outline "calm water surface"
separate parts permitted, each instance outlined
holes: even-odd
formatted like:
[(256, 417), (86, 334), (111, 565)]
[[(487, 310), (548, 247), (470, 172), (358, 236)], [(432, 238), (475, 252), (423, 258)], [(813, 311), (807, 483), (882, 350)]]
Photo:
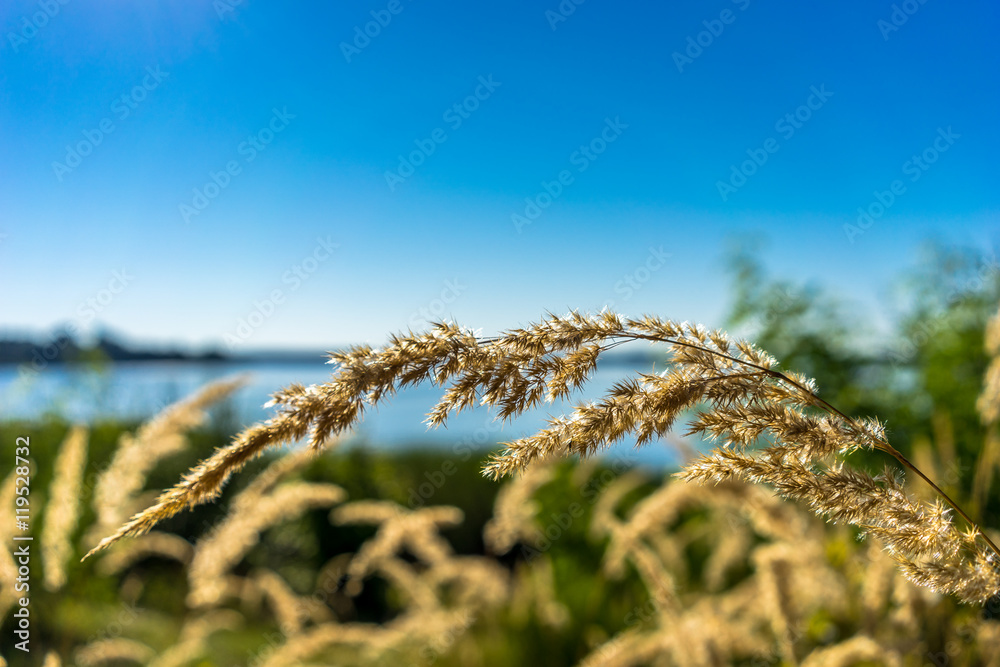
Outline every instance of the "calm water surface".
[[(24, 374), (15, 366), (0, 366), (0, 418), (37, 418), (49, 413), (85, 423), (101, 417), (146, 419), (172, 402), (188, 395), (213, 380), (245, 375), (249, 380), (226, 407), (243, 426), (265, 419), (272, 413), (263, 407), (272, 392), (295, 381), (306, 385), (328, 381), (331, 368), (321, 359), (314, 363), (272, 363), (124, 362), (111, 365), (101, 372), (85, 371), (66, 366), (52, 366), (34, 375)], [(574, 402), (599, 398), (613, 383), (637, 371), (651, 372), (652, 366), (601, 365), (573, 402), (550, 404), (503, 425), (493, 421), (491, 411), (481, 408), (451, 417), (448, 427), (428, 430), (422, 421), (443, 390), (428, 384), (402, 391), (376, 410), (370, 411), (354, 432), (369, 446), (395, 448), (422, 446), (452, 447), (461, 442), (483, 448), (532, 433), (545, 426), (546, 416), (566, 414)], [(611, 452), (636, 463), (657, 467), (669, 466), (676, 458), (667, 443), (653, 443), (637, 451), (633, 442), (624, 441)]]

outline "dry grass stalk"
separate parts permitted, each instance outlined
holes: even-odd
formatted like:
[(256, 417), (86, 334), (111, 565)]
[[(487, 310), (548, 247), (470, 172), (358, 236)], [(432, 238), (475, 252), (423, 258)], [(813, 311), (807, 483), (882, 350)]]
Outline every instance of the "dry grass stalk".
[(985, 424), (994, 424), (1000, 421), (1000, 311), (990, 320), (985, 333), (986, 351), (992, 358), (985, 377), (983, 390), (977, 402), (977, 408)]
[(913, 637), (919, 637), (921, 626), (921, 620), (927, 615), (928, 601), (923, 590), (912, 585), (904, 579), (900, 577), (895, 579), (891, 598), (893, 607), (889, 617), (892, 624), (906, 634)]
[(782, 543), (755, 550), (753, 555), (757, 568), (758, 578), (761, 584), (765, 605), (774, 634), (778, 639), (784, 661), (792, 665), (798, 664), (795, 648), (799, 614), (792, 590), (793, 549), (790, 545)]
[(985, 667), (1000, 667), (1000, 622), (995, 620), (991, 621), (985, 621), (980, 624), (977, 630), (977, 641), (982, 655), (989, 656), (988, 662), (986, 662)]
[(983, 508), (995, 475), (1000, 465), (1000, 412), (1000, 310), (988, 323), (985, 337), (986, 349), (991, 358), (984, 381), (984, 387), (977, 401), (977, 407), (983, 422), (987, 427), (986, 439), (975, 469), (972, 494), (973, 508)]
[(83, 474), (86, 464), (88, 431), (84, 426), (73, 427), (62, 444), (54, 465), (55, 471), (49, 498), (45, 506), (43, 527), (41, 538), (44, 584), (49, 591), (59, 590), (66, 582), (66, 565), (72, 553), (73, 547), (71, 539), (79, 517), (79, 499)]
[(75, 656), (76, 662), (83, 667), (91, 667), (109, 663), (132, 662), (144, 665), (149, 663), (155, 655), (154, 649), (140, 642), (125, 638), (111, 638), (90, 643), (76, 651)]
[(986, 434), (982, 450), (974, 471), (972, 494), (973, 508), (983, 508), (992, 486), (993, 480), (1000, 465), (1000, 428), (990, 428)]
[(704, 566), (704, 576), (706, 588), (710, 591), (720, 591), (725, 587), (727, 573), (744, 561), (752, 546), (753, 534), (747, 527), (739, 523), (733, 523), (727, 526), (722, 524), (719, 531), (720, 538), (718, 544), (707, 559)]
[[(624, 476), (608, 487), (595, 507), (595, 519), (591, 526), (591, 533), (601, 536), (610, 536), (610, 542), (604, 557), (604, 571), (611, 577), (617, 579), (624, 575), (626, 559), (633, 563), (647, 587), (651, 596), (661, 608), (669, 608), (673, 614), (680, 608), (675, 592), (676, 586), (674, 571), (664, 566), (659, 554), (651, 548), (647, 540), (651, 535), (650, 507), (672, 507), (674, 498), (679, 495), (684, 496), (697, 487), (684, 487), (680, 485), (666, 485), (635, 507), (628, 521), (617, 519), (616, 506), (625, 493), (632, 489), (640, 478), (637, 474)], [(700, 489), (695, 493), (704, 494)], [(666, 551), (661, 547), (660, 552)]]
[[(750, 560), (756, 565), (754, 577), (718, 596), (687, 591), (677, 603), (657, 598), (656, 582), (666, 582), (684, 570), (675, 567), (642, 579), (655, 603), (655, 628), (641, 636), (659, 636), (659, 640), (637, 640), (635, 646), (667, 645), (675, 664), (724, 664), (739, 657), (770, 655), (775, 637), (786, 664), (795, 664), (794, 640), (799, 634), (799, 620), (804, 614), (821, 608), (839, 614), (847, 605), (842, 583), (824, 563), (821, 535), (815, 533), (819, 522), (808, 522), (793, 507), (779, 501), (760, 487), (730, 482), (711, 487), (667, 483), (637, 503), (624, 519), (619, 519), (615, 506), (636, 483), (625, 475), (607, 488), (595, 506), (593, 530), (613, 535), (604, 559), (610, 575), (620, 574), (625, 559), (649, 554), (648, 544), (659, 545), (661, 541), (680, 547), (686, 535), (673, 526), (687, 509), (704, 508), (709, 511), (695, 536), (711, 535), (716, 544), (705, 562), (707, 591), (722, 587), (719, 581), (726, 569)], [(602, 651), (617, 656), (609, 664), (644, 664), (640, 648), (625, 650), (612, 640)], [(778, 541), (750, 549), (751, 530)], [(713, 628), (711, 633), (698, 633), (697, 628)], [(746, 548), (734, 547), (730, 539)], [(713, 566), (723, 574), (712, 574)], [(590, 659), (599, 664), (598, 654)], [(674, 636), (667, 642), (662, 635)]]
[(319, 611), (314, 601), (298, 596), (285, 580), (276, 573), (270, 570), (257, 570), (250, 577), (251, 581), (269, 602), (283, 634), (288, 637), (298, 634), (302, 631), (311, 616)]
[(240, 626), (243, 621), (243, 617), (233, 610), (221, 609), (211, 611), (201, 616), (189, 617), (182, 628), (177, 642), (164, 651), (154, 660), (148, 663), (148, 667), (182, 667), (204, 654), (208, 638), (213, 634), (222, 630), (231, 630)]
[[(318, 644), (332, 643), (361, 643), (365, 655), (373, 659), (388, 650), (408, 651), (419, 647), (425, 654), (448, 650), (460, 634), (472, 624), (480, 610), (501, 604), (509, 596), (508, 575), (500, 565), (488, 558), (473, 556), (454, 557), (450, 545), (438, 535), (438, 528), (458, 525), (463, 515), (457, 508), (441, 506), (407, 510), (395, 503), (384, 501), (359, 501), (342, 506), (330, 513), (337, 524), (374, 524), (380, 527), (340, 571), (344, 575), (340, 582), (348, 596), (360, 594), (363, 578), (372, 574), (380, 575), (403, 594), (408, 603), (392, 623), (380, 626), (353, 625), (351, 634), (337, 633), (337, 639), (317, 628), (315, 632), (308, 632), (301, 645), (289, 640), (291, 647), (283, 659), (308, 656)], [(406, 562), (400, 557), (404, 551), (417, 558), (417, 563)], [(356, 637), (356, 642), (349, 641), (346, 637)]]
[[(656, 612), (644, 615), (655, 624), (643, 632), (627, 630), (593, 652), (583, 664), (646, 665), (670, 656), (663, 664), (722, 665), (753, 657), (759, 659), (751, 664), (771, 664), (779, 655), (784, 657), (783, 664), (794, 664), (796, 645), (804, 635), (800, 620), (820, 610), (839, 618), (848, 609), (846, 579), (826, 566), (822, 548), (823, 541), (811, 533), (799, 532), (784, 541), (757, 546), (743, 556), (756, 564), (753, 576), (720, 594), (686, 591), (678, 608), (657, 605)], [(755, 487), (738, 484), (699, 489), (703, 497), (692, 496), (690, 504), (708, 509), (707, 526), (701, 513), (696, 524), (711, 529), (732, 518), (740, 491), (761, 491)], [(646, 509), (641, 501), (633, 511), (642, 514), (657, 506), (670, 515), (678, 506), (665, 500), (666, 494), (654, 492)], [(651, 523), (643, 534), (647, 540), (658, 532), (675, 532), (670, 526)], [(759, 509), (747, 507), (747, 514), (764, 514)], [(724, 540), (717, 540), (715, 551), (725, 548)], [(786, 503), (783, 508), (787, 514), (790, 509)], [(804, 517), (797, 523), (805, 524)]]
[(516, 582), (512, 589), (512, 598), (509, 603), (513, 616), (521, 623), (527, 623), (532, 609), (542, 624), (551, 628), (562, 628), (571, 620), (570, 610), (557, 598), (555, 587), (555, 574), (550, 557), (541, 557), (533, 560), (530, 565), (519, 568)]
[[(321, 406), (313, 401), (311, 409), (299, 411), (289, 406), (276, 417), (247, 429), (237, 436), (232, 444), (219, 450), (213, 455), (190, 470), (179, 484), (159, 496), (155, 505), (135, 515), (112, 535), (103, 539), (84, 559), (126, 537), (144, 534), (161, 521), (189, 508), (215, 499), (228, 479), (250, 461), (263, 454), (265, 450), (300, 440), (309, 432)], [(302, 408), (304, 403), (294, 401), (293, 396), (296, 390), (293, 386), (276, 395), (292, 401), (291, 405)], [(318, 446), (327, 442), (328, 432), (318, 441), (314, 441), (314, 445)]]
[[(485, 473), (498, 478), (553, 456), (589, 456), (630, 435), (641, 445), (665, 435), (684, 411), (701, 406), (688, 432), (723, 441), (721, 449), (687, 466), (682, 476), (691, 481), (714, 482), (734, 478), (773, 486), (781, 495), (805, 501), (814, 511), (836, 521), (849, 522), (880, 538), (910, 580), (969, 602), (982, 602), (1000, 590), (999, 549), (952, 499), (889, 443), (878, 420), (850, 418), (818, 396), (814, 381), (797, 374), (777, 371), (775, 359), (747, 342), (730, 340), (726, 333), (648, 316), (632, 320), (607, 311), (592, 317), (573, 312), (563, 317), (551, 315), (537, 324), (486, 339), (446, 322), (422, 333), (391, 337), (386, 348), (355, 347), (331, 356), (336, 370), (330, 382), (309, 387), (293, 385), (273, 395), (278, 416), (239, 435), (234, 443), (191, 471), (180, 483), (98, 546), (102, 548), (126, 535), (143, 533), (157, 522), (189, 506), (213, 498), (232, 473), (268, 447), (309, 435), (314, 449), (361, 419), (366, 411), (401, 389), (426, 381), (448, 388), (427, 419), (431, 425), (443, 425), (451, 414), (479, 404), (497, 407), (499, 419), (509, 419), (547, 400), (565, 397), (587, 380), (602, 352), (628, 341), (645, 341), (669, 345), (672, 368), (659, 375), (643, 374), (614, 386), (603, 400), (576, 407), (571, 416), (555, 418), (540, 433), (511, 442), (486, 465)], [(837, 462), (840, 455), (858, 448), (884, 452), (925, 481), (968, 525), (959, 531), (942, 503), (917, 503), (908, 497), (894, 471), (875, 477)]]
[(891, 599), (896, 573), (892, 560), (888, 558), (876, 540), (870, 540), (865, 557), (857, 574), (860, 578), (861, 594), (860, 598), (862, 607), (865, 629), (870, 633), (875, 633), (877, 622), (883, 617)]
[(311, 452), (300, 450), (273, 462), (233, 499), (227, 517), (206, 537), (201, 540), (197, 546), (189, 573), (190, 587), (188, 602), (192, 607), (203, 607), (218, 604), (219, 600), (241, 589), (240, 583), (226, 575), (258, 541), (260, 532), (284, 519), (296, 516), (309, 509), (328, 506), (342, 501), (346, 496), (342, 489), (333, 485), (317, 484), (293, 484), (275, 489), (276, 485), (289, 475), (305, 467), (313, 457)]
[(14, 583), (17, 577), (17, 565), (14, 560), (13, 554), (13, 540), (16, 523), (15, 503), (16, 491), (16, 473), (12, 469), (0, 487), (0, 581), (2, 585), (0, 589), (0, 618), (5, 618), (9, 609), (15, 604), (19, 596), (14, 588)]
[(902, 667), (901, 656), (880, 646), (878, 642), (866, 636), (857, 636), (833, 646), (813, 651), (807, 659), (802, 662), (802, 667), (851, 667), (861, 662), (877, 662), (888, 667)]
[(341, 502), (346, 498), (346, 493), (339, 487), (330, 484), (294, 482), (279, 487), (262, 496), (252, 493), (253, 503), (235, 501), (232, 509), (224, 521), (197, 545), (189, 570), (190, 591), (188, 597), (189, 607), (216, 606), (227, 589), (227, 574), (259, 540), (262, 531), (284, 520), (298, 516), (308, 510), (322, 508)]
[[(495, 561), (486, 557), (472, 556), (458, 556), (434, 563), (424, 574), (423, 578), (436, 590), (448, 589), (448, 604), (443, 606), (468, 609), (473, 611), (501, 604), (509, 595), (509, 577), (507, 571)], [(440, 592), (438, 597), (444, 597)]]
[(494, 514), (484, 528), (484, 541), (493, 554), (504, 554), (520, 541), (535, 546), (538, 530), (534, 522), (539, 507), (532, 497), (537, 490), (552, 480), (555, 472), (555, 466), (548, 464), (537, 464), (501, 488), (494, 503)]
[(688, 536), (671, 529), (683, 511), (701, 506), (713, 510), (706, 532), (713, 537), (716, 543), (704, 566), (705, 583), (709, 590), (721, 590), (729, 570), (746, 561), (753, 537), (752, 528), (762, 536), (777, 540), (794, 540), (807, 537), (807, 524), (798, 512), (759, 487), (737, 482), (724, 482), (712, 488), (693, 485), (665, 484), (639, 502), (624, 520), (618, 518), (614, 507), (623, 495), (636, 486), (643, 479), (639, 473), (628, 473), (608, 487), (596, 504), (591, 530), (596, 536), (610, 535), (612, 539), (605, 555), (605, 570), (611, 577), (621, 577), (624, 563), (631, 550), (644, 541), (655, 547), (657, 555), (673, 578), (684, 577), (687, 565), (682, 556)]
[(580, 663), (578, 667), (628, 667), (632, 665), (651, 664), (653, 660), (669, 652), (674, 642), (674, 637), (669, 633), (643, 633), (637, 630), (628, 630), (619, 634), (593, 651)]
[(190, 396), (176, 402), (142, 425), (136, 433), (123, 435), (111, 461), (99, 478), (94, 491), (93, 503), (98, 519), (93, 531), (99, 533), (116, 528), (133, 512), (136, 497), (141, 491), (149, 472), (160, 461), (183, 450), (187, 445), (186, 432), (203, 424), (207, 415), (207, 408), (230, 395), (245, 384), (245, 377), (212, 382)]
[(359, 524), (380, 525), (376, 535), (365, 542), (349, 564), (347, 571), (348, 581), (345, 586), (352, 595), (360, 591), (360, 580), (375, 569), (383, 561), (394, 558), (404, 548), (430, 567), (453, 558), (451, 546), (438, 534), (438, 528), (458, 525), (463, 519), (462, 511), (455, 507), (439, 506), (408, 510), (397, 504), (389, 501), (357, 501), (335, 509), (331, 514), (333, 521), (339, 525)]
[(315, 459), (315, 453), (304, 447), (274, 460), (235, 497), (232, 502), (233, 511), (251, 507), (261, 498), (271, 491), (288, 476), (300, 471)]
[(758, 580), (751, 579), (721, 595), (702, 596), (679, 612), (654, 615), (652, 627), (626, 629), (595, 649), (580, 663), (580, 667), (615, 666), (639, 666), (653, 664), (682, 665), (708, 665), (712, 667), (735, 663), (738, 658), (764, 658), (750, 664), (770, 664), (773, 657), (771, 636), (765, 631), (770, 625), (762, 617), (761, 594)]
[(714, 617), (704, 618), (697, 614), (688, 613), (682, 617), (676, 627), (670, 653), (675, 664), (696, 667), (722, 667), (724, 655), (728, 653), (725, 646), (725, 628), (716, 630)]
[[(434, 610), (441, 606), (433, 584), (427, 577), (422, 576), (415, 566), (394, 556), (386, 556), (369, 566), (369, 573), (378, 573), (405, 595), (409, 602), (408, 611), (420, 613), (429, 610)], [(359, 592), (360, 588), (351, 581), (348, 585), (348, 593)]]
[(288, 667), (302, 664), (309, 658), (334, 647), (358, 646), (362, 664), (375, 664), (379, 658), (391, 651), (416, 655), (420, 648), (425, 647), (441, 636), (456, 637), (466, 630), (471, 623), (470, 614), (464, 610), (439, 610), (417, 614), (405, 614), (383, 625), (356, 623), (341, 624), (329, 623), (308, 630), (290, 639), (284, 644), (275, 648), (262, 667)]
[(131, 542), (117, 545), (104, 556), (98, 563), (96, 569), (102, 576), (109, 576), (117, 574), (150, 557), (156, 557), (175, 560), (185, 565), (190, 562), (194, 550), (191, 544), (186, 540), (176, 535), (157, 531), (153, 531)]
[(761, 585), (758, 577), (754, 576), (731, 589), (723, 593), (698, 599), (688, 614), (695, 618), (702, 618), (707, 626), (717, 629), (717, 635), (720, 644), (728, 656), (769, 656), (773, 651), (772, 637), (765, 630), (770, 627), (766, 609), (761, 604)]

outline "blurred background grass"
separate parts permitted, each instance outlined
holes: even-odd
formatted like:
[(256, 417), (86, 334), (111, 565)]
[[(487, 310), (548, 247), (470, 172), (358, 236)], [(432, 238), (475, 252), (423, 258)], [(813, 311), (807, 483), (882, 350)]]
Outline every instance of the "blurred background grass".
[[(886, 422), (892, 444), (921, 465), (986, 528), (1000, 528), (1000, 485), (989, 486), (973, 495), (974, 478), (988, 434), (975, 407), (989, 359), (984, 349), (983, 329), (1000, 302), (1000, 278), (995, 260), (968, 250), (929, 244), (917, 267), (899, 281), (901, 311), (892, 316), (897, 328), (888, 339), (874, 330), (849, 303), (839, 302), (829, 288), (771, 280), (750, 251), (731, 255), (732, 301), (727, 327), (749, 337), (778, 358), (782, 366), (817, 378), (821, 395), (850, 415), (875, 415)], [(652, 603), (635, 571), (616, 581), (601, 574), (605, 541), (590, 532), (595, 493), (623, 475), (611, 462), (560, 465), (553, 478), (535, 494), (541, 526), (550, 525), (575, 502), (585, 509), (543, 553), (524, 543), (505, 554), (489, 554), (482, 536), (500, 487), (479, 474), (488, 448), (456, 456), (456, 449), (379, 448), (358, 440), (315, 459), (302, 473), (304, 480), (332, 482), (344, 488), (351, 500), (388, 499), (410, 509), (423, 505), (453, 505), (463, 510), (464, 522), (441, 532), (458, 554), (489, 555), (518, 578), (551, 574), (551, 598), (546, 605), (512, 600), (491, 614), (477, 617), (469, 631), (431, 652), (425, 664), (469, 665), (465, 643), (473, 645), (481, 664), (575, 664), (595, 646), (632, 625), (641, 625)], [(56, 594), (44, 590), (37, 570), (32, 575), (31, 599), (33, 640), (71, 661), (79, 646), (119, 633), (156, 648), (175, 642), (188, 614), (184, 565), (165, 558), (149, 557), (112, 576), (95, 575), (94, 561), (78, 562), (85, 549), (75, 538), (76, 551), (68, 567), (68, 585)], [(301, 595), (313, 588), (318, 573), (339, 555), (355, 553), (376, 532), (373, 526), (332, 526), (325, 510), (315, 510), (269, 530), (234, 571), (238, 575), (265, 568), (278, 573)], [(54, 405), (32, 420), (0, 420), (2, 443), (29, 434), (33, 457), (32, 502), (36, 509), (52, 496), (52, 463), (72, 424)], [(260, 606), (240, 609), (245, 622), (237, 628), (211, 635), (207, 658), (189, 664), (251, 664), (280, 634), (272, 612)], [(214, 406), (209, 423), (191, 432), (187, 453), (166, 460), (149, 474), (146, 489), (154, 491), (172, 486), (191, 465), (228, 441), (241, 426), (231, 403)], [(350, 600), (339, 590), (326, 602), (342, 622), (387, 623), (406, 606), (396, 590), (375, 578)], [(141, 422), (101, 418), (90, 424), (89, 455), (83, 482), (81, 528), (93, 524), (92, 494), (97, 474), (106, 467), (122, 434), (136, 430)], [(220, 499), (169, 519), (160, 528), (195, 543), (225, 516), (231, 500), (274, 456), (253, 462), (230, 483)], [(711, 545), (699, 536), (709, 518), (702, 510), (684, 513), (674, 530), (691, 534), (685, 546), (685, 592), (697, 593)], [(952, 628), (980, 612), (944, 600), (924, 621), (930, 651), (944, 650), (953, 637), (944, 629), (933, 635), (935, 622)], [(852, 632), (851, 621), (819, 613), (809, 620), (810, 641), (820, 644)], [(656, 488), (672, 470), (645, 470), (643, 481), (627, 494), (621, 506), (625, 511)], [(844, 531), (831, 530), (826, 548), (832, 563), (859, 548)], [(77, 360), (86, 373), (107, 373), (109, 361), (90, 355)], [(10, 665), (36, 664), (36, 657), (4, 649)], [(736, 585), (752, 569), (747, 564), (729, 571), (726, 586)], [(877, 454), (860, 454), (859, 462), (872, 467), (883, 465)], [(11, 638), (15, 621), (8, 615), (0, 628), (3, 637)], [(36, 535), (42, 528), (38, 509), (32, 521)]]

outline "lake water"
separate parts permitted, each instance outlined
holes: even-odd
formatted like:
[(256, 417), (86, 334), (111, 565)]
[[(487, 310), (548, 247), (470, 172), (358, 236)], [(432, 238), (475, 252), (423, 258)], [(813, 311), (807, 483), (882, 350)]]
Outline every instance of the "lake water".
[[(314, 363), (176, 362), (123, 362), (110, 365), (101, 372), (85, 371), (66, 366), (52, 366), (32, 375), (21, 372), (16, 366), (0, 366), (0, 419), (37, 418), (49, 412), (82, 423), (101, 417), (145, 419), (211, 381), (246, 374), (249, 382), (232, 398), (229, 406), (241, 424), (248, 425), (270, 417), (270, 411), (262, 407), (274, 391), (295, 381), (307, 385), (328, 381), (331, 368), (320, 360)], [(546, 426), (546, 416), (567, 414), (574, 403), (599, 398), (608, 387), (637, 370), (636, 365), (602, 364), (585, 387), (572, 401), (548, 404), (504, 425), (494, 421), (491, 412), (482, 407), (453, 416), (446, 427), (428, 430), (422, 420), (444, 390), (428, 384), (403, 390), (376, 410), (369, 411), (353, 433), (367, 445), (380, 448), (433, 447), (450, 448), (462, 442), (484, 448), (530, 434)], [(632, 440), (622, 442), (608, 453), (645, 466), (670, 467), (677, 458), (667, 443), (652, 443), (637, 451)], [(651, 362), (638, 367), (646, 373), (652, 370)]]

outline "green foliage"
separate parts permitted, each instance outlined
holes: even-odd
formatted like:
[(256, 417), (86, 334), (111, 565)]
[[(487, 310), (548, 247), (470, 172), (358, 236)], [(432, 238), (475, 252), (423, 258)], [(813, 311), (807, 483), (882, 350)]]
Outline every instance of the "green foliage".
[[(949, 469), (940, 473), (954, 478), (948, 486), (957, 493), (957, 500), (967, 502), (977, 459), (983, 447), (986, 434), (975, 407), (989, 360), (984, 349), (984, 328), (1000, 302), (1000, 271), (995, 254), (929, 243), (923, 248), (917, 266), (900, 279), (896, 296), (895, 331), (884, 335), (872, 331), (827, 289), (770, 278), (756, 259), (755, 249), (739, 249), (731, 255), (729, 266), (733, 280), (733, 301), (725, 324), (745, 330), (747, 336), (779, 359), (783, 368), (796, 370), (816, 379), (823, 397), (850, 415), (875, 416), (886, 422), (891, 441), (903, 454), (912, 455), (914, 443), (924, 440), (938, 445), (943, 437), (956, 442), (954, 462), (947, 451), (938, 459), (941, 466)], [(982, 512), (988, 526), (1000, 507), (1000, 489), (995, 488)], [(861, 456), (874, 468), (886, 463), (882, 456)], [(943, 422), (951, 432), (942, 434)]]

